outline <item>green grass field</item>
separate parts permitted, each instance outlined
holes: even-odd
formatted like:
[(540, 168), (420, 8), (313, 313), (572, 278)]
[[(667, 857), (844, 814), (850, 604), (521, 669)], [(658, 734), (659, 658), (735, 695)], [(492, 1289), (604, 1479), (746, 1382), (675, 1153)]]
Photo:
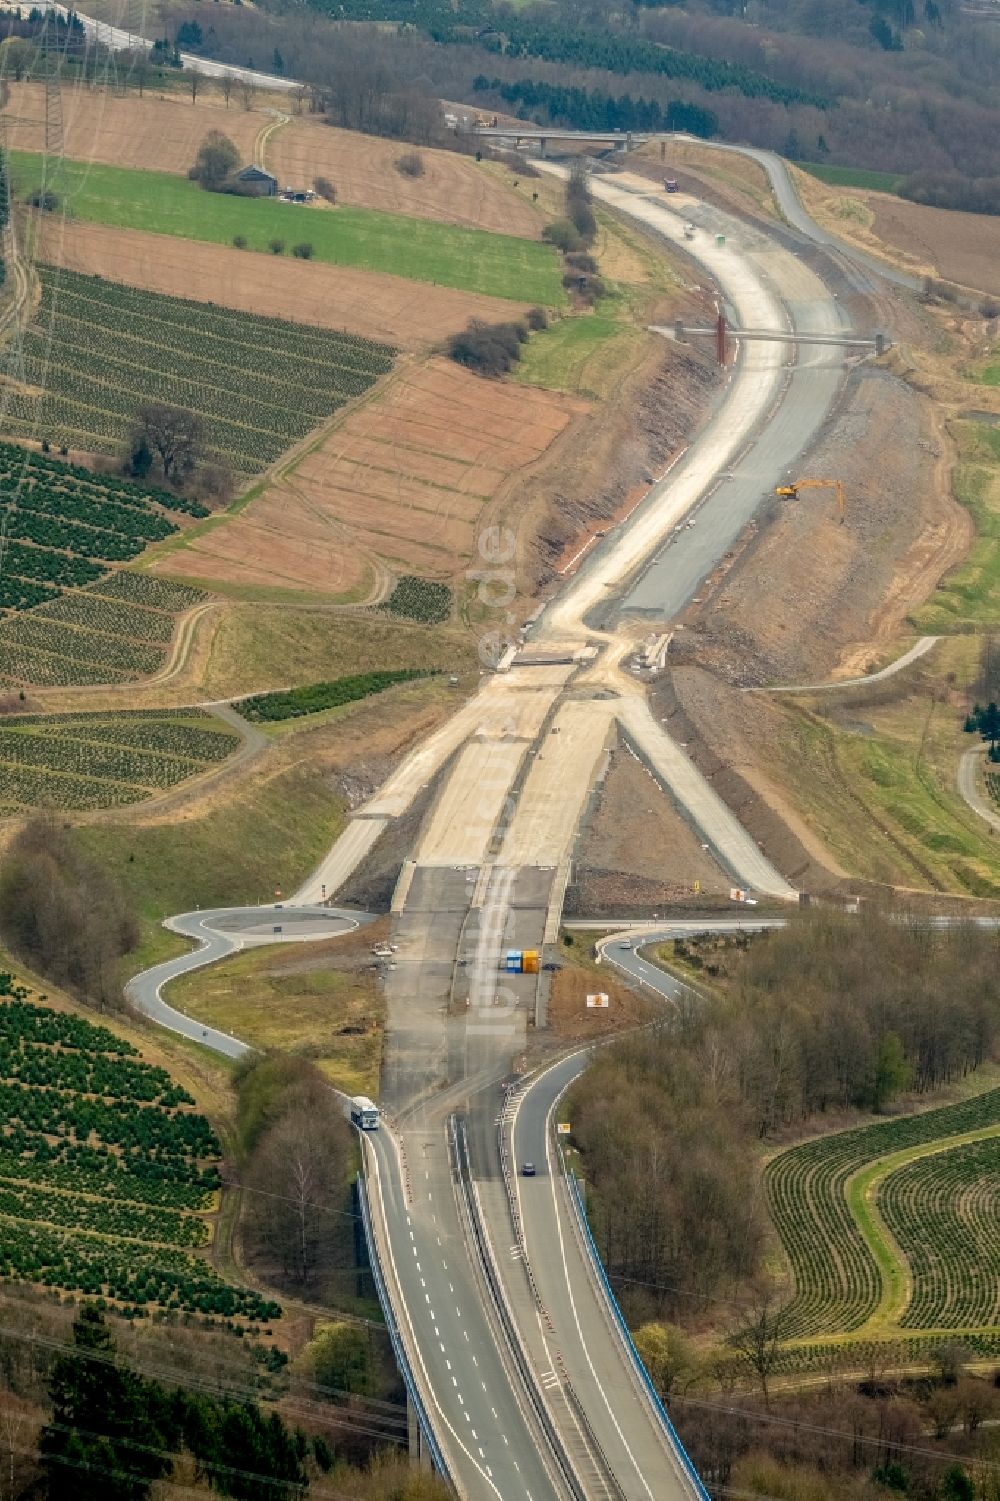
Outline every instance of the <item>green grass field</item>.
[[(963, 803), (954, 784), (958, 755), (974, 741), (962, 733), (960, 716), (937, 700), (932, 682), (888, 705), (853, 703), (850, 712), (867, 728), (859, 733), (794, 703), (784, 705), (785, 725), (775, 749), (799, 810), (844, 868), (868, 880), (996, 900), (1000, 895), (1000, 855), (986, 825)], [(970, 681), (958, 655), (975, 642), (960, 637), (953, 655), (941, 644), (937, 670), (942, 674), (954, 663), (964, 682)]]
[(796, 164), (814, 177), (832, 186), (852, 187), (895, 194), (905, 178), (905, 174), (896, 174), (859, 168), (836, 166), (805, 162), (800, 162)]
[(344, 821), (343, 804), (330, 788), (324, 769), (305, 760), (273, 775), (242, 783), (240, 795), (197, 817), (135, 827), (117, 823), (93, 824), (79, 829), (76, 836), (88, 851), (98, 856), (130, 892), (143, 917), (154, 922), (174, 912), (230, 904), (255, 904), (273, 899), (274, 890), (292, 891), (338, 836)]
[[(272, 238), (285, 240), (288, 255), (297, 242), (312, 243), (315, 260), (374, 271), (514, 300), (553, 306), (565, 304), (558, 253), (544, 243), (343, 205), (334, 210), (287, 204), (271, 199), (250, 199), (204, 192), (197, 184), (176, 175), (64, 160), (52, 184), (70, 215), (90, 222), (230, 245), (237, 234), (246, 237), (249, 251), (266, 252)], [(41, 157), (30, 153), (10, 152), (15, 193), (22, 197), (39, 185)]]
[(377, 1095), (381, 1057), (384, 1004), (370, 970), (355, 974), (346, 966), (340, 939), (316, 945), (266, 948), (239, 955), (175, 981), (168, 988), (169, 1001), (184, 1012), (236, 1036), (265, 1051), (273, 1048), (312, 1060), (344, 1093)]
[(935, 633), (977, 631), (994, 626), (1000, 607), (1000, 435), (1000, 430), (976, 423), (955, 423), (953, 430), (960, 455), (953, 483), (954, 496), (970, 511), (978, 534), (969, 555), (960, 566), (947, 574), (928, 602), (910, 616), (913, 625), (921, 632)]
[[(648, 337), (641, 329), (604, 311), (602, 303), (593, 314), (564, 318), (553, 323), (547, 330), (536, 333), (527, 344), (515, 374), (520, 383), (600, 398), (606, 396), (620, 378), (634, 364), (639, 347)], [(612, 310), (616, 305), (609, 299)]]

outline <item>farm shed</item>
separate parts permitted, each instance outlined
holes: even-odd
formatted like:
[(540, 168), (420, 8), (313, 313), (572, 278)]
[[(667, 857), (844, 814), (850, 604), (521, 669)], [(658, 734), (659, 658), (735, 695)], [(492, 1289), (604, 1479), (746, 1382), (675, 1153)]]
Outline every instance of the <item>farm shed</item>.
[(254, 165), (250, 165), (240, 170), (237, 176), (239, 182), (244, 185), (245, 189), (254, 196), (275, 196), (278, 191), (278, 185), (275, 177)]

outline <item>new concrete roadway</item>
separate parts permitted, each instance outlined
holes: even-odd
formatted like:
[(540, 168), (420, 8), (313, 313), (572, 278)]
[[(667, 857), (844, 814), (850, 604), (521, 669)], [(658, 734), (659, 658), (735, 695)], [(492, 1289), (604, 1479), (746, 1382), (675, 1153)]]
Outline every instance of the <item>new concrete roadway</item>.
[[(600, 1501), (691, 1501), (700, 1489), (642, 1389), (633, 1358), (614, 1323), (554, 1173), (545, 1125), (558, 1076), (529, 1090), (512, 1127), (511, 1152), (546, 1165), (538, 1184), (518, 1184), (522, 1245), (512, 1240), (496, 1133), (500, 1081), (524, 1051), (528, 1022), (544, 991), (533, 976), (502, 973), (503, 948), (542, 948), (552, 904), (561, 902), (560, 874), (593, 779), (605, 763), (605, 735), (617, 718), (680, 806), (740, 882), (786, 898), (794, 894), (646, 708), (639, 686), (618, 668), (636, 627), (617, 623), (606, 599), (639, 584), (664, 616), (721, 557), (735, 522), (725, 508), (707, 512), (721, 475), (735, 472), (755, 442), (754, 468), (736, 481), (747, 516), (776, 482), (831, 408), (845, 371), (828, 350), (812, 350), (789, 368), (785, 346), (757, 342), (741, 350), (714, 415), (664, 484), (603, 542), (536, 627), (539, 639), (557, 646), (589, 639), (601, 654), (588, 668), (520, 666), (493, 678), (397, 770), (365, 806), (296, 897), (311, 931), (319, 911), (335, 923), (356, 918), (320, 907), (419, 793), (437, 783), (395, 910), (396, 967), (387, 974), (388, 1023), (381, 1095), (388, 1128), (369, 1144), (374, 1227), (397, 1321), (451, 1478), (461, 1496)], [(657, 201), (647, 182), (594, 179), (595, 196), (694, 255), (717, 282), (738, 323), (837, 331), (841, 316), (817, 275), (762, 231), (713, 215), (693, 247), (683, 242), (681, 216)], [(253, 916), (188, 914), (180, 927), (206, 942), (201, 954), (170, 962), (133, 983), (145, 1008), (164, 1007), (158, 988), (171, 975), (251, 941), (267, 941), (279, 913), (259, 908)], [(502, 1266), (516, 1333), (509, 1349), (483, 1257)], [(170, 1011), (165, 1023), (231, 1053), (240, 1045)], [(697, 520), (698, 547), (688, 553), (663, 545), (688, 520)], [(457, 1171), (455, 1111), (465, 1117), (466, 1168)], [(532, 1267), (547, 1322), (525, 1295), (524, 1264)], [(474, 797), (479, 777), (490, 779), (478, 809)], [(552, 775), (564, 763), (574, 774)]]

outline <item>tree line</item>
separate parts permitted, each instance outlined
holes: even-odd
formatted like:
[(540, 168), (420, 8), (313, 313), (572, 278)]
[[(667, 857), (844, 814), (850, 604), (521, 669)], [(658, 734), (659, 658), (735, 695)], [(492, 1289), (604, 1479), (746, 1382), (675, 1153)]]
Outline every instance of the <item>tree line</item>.
[[(444, 1501), (448, 1490), (436, 1477), (409, 1469), (404, 1457), (377, 1455), (366, 1472), (347, 1466), (326, 1434), (290, 1427), (276, 1410), (266, 1411), (255, 1400), (169, 1386), (136, 1371), (118, 1355), (112, 1333), (99, 1304), (84, 1304), (73, 1324), (73, 1348), (53, 1361), (47, 1378), (51, 1412), (38, 1440), (39, 1476), (26, 1475), (15, 1495), (37, 1494), (43, 1479), (49, 1501), (144, 1501), (163, 1483), (210, 1491), (242, 1501), (284, 1501), (307, 1497), (314, 1481), (320, 1494), (330, 1489), (321, 1479), (337, 1465), (337, 1475), (360, 1501)], [(322, 1429), (322, 1415), (312, 1402), (310, 1417)], [(11, 1437), (11, 1480), (15, 1440)]]
[(546, 22), (518, 18), (504, 20), (502, 29), (479, 37), (480, 45), (510, 57), (533, 58), (624, 75), (643, 73), (693, 81), (710, 92), (732, 89), (749, 98), (765, 98), (781, 104), (806, 103), (822, 109), (828, 101), (793, 85), (783, 84), (741, 65), (665, 47), (645, 39), (606, 29), (565, 27)]
[[(1000, 29), (977, 26), (957, 12), (947, 28), (929, 27), (918, 49), (885, 53), (867, 34), (872, 11), (856, 5), (857, 18), (837, 11), (838, 39), (826, 35), (825, 17), (816, 22), (815, 34), (793, 34), (801, 16), (772, 1), (751, 27), (712, 6), (710, 11), (673, 6), (623, 13), (608, 0), (575, 0), (572, 7), (554, 2), (545, 12), (554, 37), (575, 30), (644, 44), (658, 69), (670, 58), (696, 57), (703, 68), (684, 81), (684, 104), (711, 112), (720, 137), (784, 151), (794, 133), (802, 157), (904, 174), (917, 168), (980, 177), (995, 175), (1000, 114), (995, 98), (1000, 65)], [(319, 0), (292, 13), (215, 7), (206, 46), (219, 61), (267, 67), (277, 46), (287, 73), (309, 85), (294, 107), (325, 111), (332, 123), (468, 151), (475, 146), (445, 130), (437, 100), (479, 100), (471, 85), (478, 74), (513, 85), (521, 80), (658, 104), (665, 113), (677, 94), (678, 82), (661, 71), (613, 72), (613, 53), (587, 52), (588, 61), (554, 60), (555, 40), (548, 58), (506, 50), (506, 27), (516, 39), (522, 20), (497, 11), (487, 0), (464, 0), (456, 11), (444, 0), (388, 0), (389, 9), (379, 0)], [(722, 63), (801, 95), (803, 102), (783, 103), (769, 87), (748, 96), (738, 86), (718, 86)], [(828, 101), (822, 109), (805, 99)]]
[(915, 173), (906, 178), (897, 191), (900, 196), (916, 203), (948, 209), (988, 215), (1000, 215), (1000, 176), (986, 177), (971, 177), (958, 172), (928, 170)]
[(591, 1187), (595, 1233), (610, 1276), (635, 1322), (666, 1311), (672, 1318), (692, 1310), (691, 1297), (715, 1295), (757, 1272), (764, 1223), (754, 1142), (827, 1113), (887, 1110), (904, 1091), (930, 1092), (975, 1069), (994, 1054), (1000, 1034), (1000, 937), (970, 924), (942, 930), (923, 920), (815, 911), (785, 929), (761, 934), (708, 965), (717, 987), (655, 1028), (621, 1040), (603, 1051), (573, 1090), (569, 1115)]
[(40, 816), (28, 821), (9, 847), (0, 875), (0, 937), (18, 959), (97, 1009), (120, 1009), (123, 1004), (117, 961), (138, 942), (138, 916), (124, 888), (51, 817)]
[(349, 1210), (349, 1176), (354, 1160), (353, 1135), (324, 1076), (309, 1061), (280, 1053), (265, 1056), (253, 1055), (236, 1072), (238, 1141), (244, 1197), (243, 1239), (248, 1257), (268, 1279), (287, 1287), (312, 1288), (345, 1267), (353, 1272), (355, 1250)]
[(704, 139), (711, 139), (719, 133), (718, 117), (711, 111), (696, 105), (674, 100), (664, 106), (654, 100), (623, 95), (616, 97), (598, 91), (521, 79), (508, 83), (479, 74), (472, 83), (473, 91), (494, 93), (501, 101), (518, 105), (524, 114), (542, 124), (547, 122), (585, 131), (603, 130), (629, 132), (685, 131)]

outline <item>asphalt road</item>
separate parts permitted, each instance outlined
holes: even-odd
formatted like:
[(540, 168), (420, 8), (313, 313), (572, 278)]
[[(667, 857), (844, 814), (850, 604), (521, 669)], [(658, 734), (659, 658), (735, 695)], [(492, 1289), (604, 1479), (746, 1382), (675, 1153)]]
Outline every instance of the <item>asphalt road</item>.
[(635, 982), (672, 1004), (697, 995), (696, 991), (658, 966), (645, 959), (640, 951), (644, 947), (705, 932), (720, 933), (755, 932), (787, 925), (782, 918), (756, 918), (749, 916), (702, 920), (683, 920), (662, 924), (637, 924), (598, 941), (596, 946), (599, 962), (607, 963)]
[(134, 977), (125, 988), (126, 997), (135, 1007), (157, 1023), (230, 1058), (240, 1058), (253, 1051), (246, 1043), (188, 1016), (167, 1004), (161, 997), (162, 987), (170, 980), (253, 945), (308, 941), (332, 937), (372, 920), (369, 914), (322, 907), (225, 908), (183, 914), (167, 919), (164, 926), (193, 940), (199, 947), (153, 967)]
[(519, 1168), (526, 1160), (535, 1164), (537, 1174), (529, 1179), (517, 1171), (516, 1192), (524, 1233), (525, 1252), (551, 1327), (552, 1368), (568, 1377), (626, 1501), (669, 1501), (696, 1496), (696, 1489), (644, 1393), (617, 1331), (610, 1326), (607, 1306), (597, 1288), (586, 1253), (577, 1234), (548, 1124), (558, 1099), (589, 1062), (589, 1052), (571, 1056), (542, 1074), (525, 1092), (516, 1109), (511, 1130), (513, 1163)]
[(699, 142), (713, 150), (738, 154), (757, 161), (767, 173), (780, 211), (790, 226), (812, 243), (839, 254), (892, 284), (911, 290), (921, 290), (922, 281), (891, 266), (887, 263), (846, 242), (817, 224), (802, 205), (785, 162), (773, 152), (751, 147)]
[(545, 1453), (487, 1308), (482, 1289), (474, 1270), (452, 1181), (444, 1107), (400, 1132), (402, 1162), (388, 1131), (367, 1136), (371, 1196), (384, 1234), (383, 1253), (401, 1329), (439, 1441), (461, 1496), (495, 1496), (498, 1501), (562, 1501), (563, 1490)]
[[(285, 92), (297, 86), (296, 81), (263, 73), (253, 69), (219, 63), (184, 52), (180, 53), (183, 68), (208, 77), (219, 78), (227, 76), (237, 81), (252, 83), (256, 89)], [(74, 10), (87, 36), (116, 52), (149, 50), (153, 42), (135, 32), (113, 26)], [(67, 7), (50, 0), (38, 0), (37, 9), (50, 10), (63, 17), (67, 16)], [(17, 7), (8, 1), (0, 9), (11, 10)]]

